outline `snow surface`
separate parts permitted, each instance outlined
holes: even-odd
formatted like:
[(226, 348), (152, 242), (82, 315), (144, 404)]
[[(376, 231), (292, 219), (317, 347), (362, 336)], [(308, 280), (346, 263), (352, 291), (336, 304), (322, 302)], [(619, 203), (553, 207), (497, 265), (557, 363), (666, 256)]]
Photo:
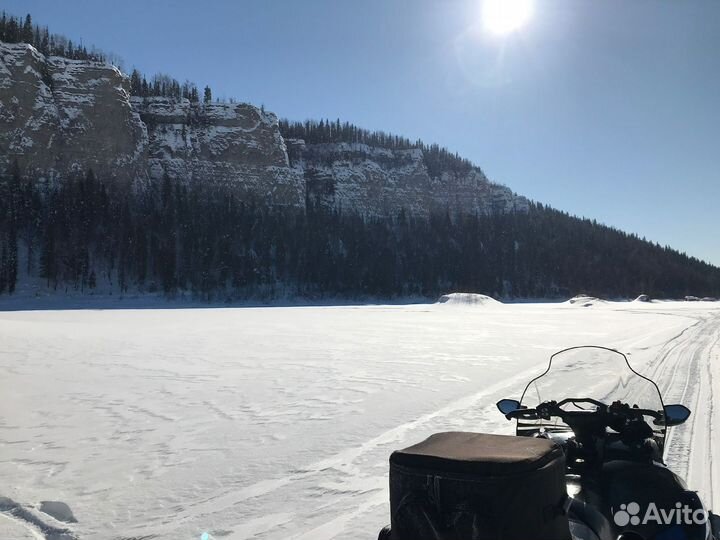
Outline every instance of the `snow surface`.
[[(0, 313), (0, 496), (22, 505), (27, 515), (57, 530), (68, 529), (76, 539), (199, 539), (205, 531), (216, 539), (371, 539), (388, 521), (387, 462), (390, 452), (443, 429), (511, 433), (514, 427), (495, 410), (494, 403), (502, 397), (519, 397), (526, 381), (544, 370), (549, 354), (567, 346), (601, 344), (629, 353), (634, 367), (657, 380), (668, 402), (683, 402), (696, 412), (686, 425), (671, 430), (667, 453), (668, 462), (716, 510), (720, 504), (720, 460), (712, 458), (720, 446), (720, 304), (709, 302), (602, 302), (581, 310), (570, 304), (464, 305), (442, 305), (18, 311)], [(44, 538), (37, 526), (0, 511), (0, 533), (5, 538)], [(61, 523), (40, 512), (41, 501), (66, 502), (78, 523)]]

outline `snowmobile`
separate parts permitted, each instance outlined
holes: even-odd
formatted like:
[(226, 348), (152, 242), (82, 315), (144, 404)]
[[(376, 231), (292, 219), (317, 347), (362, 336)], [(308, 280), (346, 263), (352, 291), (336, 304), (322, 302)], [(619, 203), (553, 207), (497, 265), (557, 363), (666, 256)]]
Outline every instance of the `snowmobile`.
[(528, 383), (520, 400), (502, 399), (496, 406), (507, 419), (516, 421), (516, 436), (458, 432), (439, 433), (416, 445), (392, 453), (390, 460), (390, 490), (391, 526), (382, 530), (378, 540), (720, 540), (719, 518), (706, 510), (696, 492), (689, 490), (682, 479), (668, 468), (663, 459), (668, 428), (684, 423), (692, 413), (684, 405), (664, 405), (658, 386), (650, 379), (633, 370), (624, 354), (610, 348), (588, 346), (569, 348), (552, 355), (546, 371)]

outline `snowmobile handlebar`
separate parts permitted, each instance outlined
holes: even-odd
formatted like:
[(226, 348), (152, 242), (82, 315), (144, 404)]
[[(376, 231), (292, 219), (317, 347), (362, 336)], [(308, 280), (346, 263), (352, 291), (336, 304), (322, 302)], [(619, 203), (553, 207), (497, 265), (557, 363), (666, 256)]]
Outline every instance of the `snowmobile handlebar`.
[[(560, 418), (566, 424), (568, 419), (591, 416), (607, 416), (609, 421), (615, 424), (619, 421), (629, 421), (648, 416), (653, 418), (656, 424), (664, 422), (664, 414), (660, 411), (632, 407), (627, 404), (618, 401), (609, 406), (591, 398), (566, 398), (559, 402), (553, 401), (543, 402), (533, 409), (519, 406), (515, 409), (507, 412), (503, 411), (507, 419), (534, 420), (548, 420), (554, 417)], [(562, 407), (569, 404), (574, 405), (579, 410), (567, 410)], [(596, 407), (592, 410), (583, 408), (584, 403)]]
[[(661, 448), (655, 438), (655, 432), (648, 422), (648, 418), (653, 418), (656, 425), (665, 425), (666, 419), (663, 411), (644, 409), (618, 401), (608, 405), (591, 398), (567, 398), (560, 401), (548, 401), (541, 403), (534, 408), (524, 408), (514, 400), (499, 401), (498, 406), (508, 419), (518, 419), (518, 428), (524, 435), (543, 436), (555, 440), (565, 448), (570, 469), (577, 466), (584, 468), (602, 463), (607, 442), (611, 452), (618, 452), (618, 447), (626, 455), (631, 455), (643, 460), (650, 459), (661, 460)], [(571, 432), (573, 437), (560, 440), (547, 435), (546, 429), (552, 432)], [(554, 421), (555, 417), (565, 424), (566, 428)], [(617, 443), (622, 443), (621, 447), (613, 446)], [(510, 407), (515, 403), (519, 405), (514, 408)]]

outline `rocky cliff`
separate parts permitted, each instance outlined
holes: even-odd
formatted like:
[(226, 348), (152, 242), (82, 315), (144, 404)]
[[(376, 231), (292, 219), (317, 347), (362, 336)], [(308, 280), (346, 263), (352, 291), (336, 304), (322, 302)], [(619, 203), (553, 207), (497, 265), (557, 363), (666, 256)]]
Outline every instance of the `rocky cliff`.
[(397, 215), (402, 208), (413, 215), (427, 215), (430, 210), (442, 210), (446, 208), (458, 213), (479, 213), (527, 211), (528, 199), (514, 194), (508, 187), (489, 182), (479, 168), (460, 171), (445, 170), (432, 177), (426, 162), (422, 148), (392, 149), (372, 147), (365, 144), (336, 143), (306, 144), (301, 140), (288, 139), (288, 146), (292, 165), (303, 173), (309, 198), (323, 205), (345, 209), (362, 209), (368, 215)]
[(152, 180), (160, 179), (166, 174), (172, 178), (184, 181), (201, 181), (217, 183), (254, 194), (273, 204), (305, 206), (305, 187), (302, 173), (290, 167), (285, 142), (280, 133), (276, 116), (247, 104), (192, 104), (186, 99), (179, 100), (161, 97), (131, 97), (130, 103), (139, 116), (148, 134), (145, 150), (147, 175)]
[(489, 182), (479, 169), (443, 171), (431, 176), (420, 148), (402, 150), (343, 143), (307, 144), (298, 139), (283, 140), (276, 116), (247, 104), (201, 104), (161, 97), (145, 98), (130, 96), (128, 78), (110, 64), (44, 56), (30, 45), (0, 43), (0, 172), (7, 172), (16, 159), (26, 174), (51, 181), (92, 168), (103, 178), (141, 184), (162, 178), (165, 174), (185, 182), (213, 182), (256, 195), (274, 204), (303, 206), (307, 197), (321, 204), (371, 215), (394, 215), (403, 208), (413, 215), (426, 215), (433, 207), (460, 212), (480, 212), (526, 210), (528, 202), (504, 187)]
[(85, 170), (91, 167), (99, 174), (127, 178), (142, 175), (145, 166), (148, 138), (145, 126), (130, 104), (126, 79), (118, 70), (106, 64), (53, 57), (47, 58), (28, 44), (0, 44), (0, 166), (7, 168), (16, 158), (23, 170), (52, 179), (64, 176), (76, 169)]
[(303, 176), (289, 166), (286, 149), (274, 115), (247, 104), (192, 104), (187, 100), (171, 100), (167, 98), (135, 98), (130, 96), (128, 78), (109, 64), (44, 56), (29, 44), (0, 44), (0, 169), (7, 170), (16, 159), (25, 172), (40, 179), (52, 180), (91, 168), (103, 178), (142, 182), (161, 178), (166, 171), (170, 177), (188, 181), (209, 181), (236, 186), (238, 190), (252, 192), (275, 204), (303, 206), (305, 201)]

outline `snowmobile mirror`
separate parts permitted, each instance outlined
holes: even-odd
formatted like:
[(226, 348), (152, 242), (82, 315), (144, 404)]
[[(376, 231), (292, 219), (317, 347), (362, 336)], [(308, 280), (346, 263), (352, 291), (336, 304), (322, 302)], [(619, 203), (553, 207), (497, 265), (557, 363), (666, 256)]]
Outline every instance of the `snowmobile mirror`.
[(507, 415), (519, 409), (520, 407), (520, 402), (516, 400), (508, 399), (503, 399), (498, 401), (496, 405), (499, 410), (502, 414)]
[(665, 417), (665, 426), (676, 426), (682, 424), (689, 418), (691, 411), (683, 405), (677, 404), (669, 405), (664, 407)]

